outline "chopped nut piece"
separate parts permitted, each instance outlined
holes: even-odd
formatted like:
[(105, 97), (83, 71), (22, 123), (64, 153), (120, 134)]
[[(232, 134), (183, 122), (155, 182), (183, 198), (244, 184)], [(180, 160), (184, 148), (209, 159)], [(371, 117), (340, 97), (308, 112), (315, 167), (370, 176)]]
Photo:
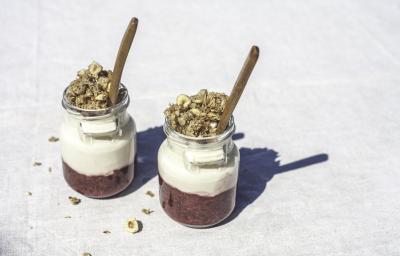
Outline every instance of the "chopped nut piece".
[(89, 66), (89, 71), (93, 76), (97, 76), (100, 71), (102, 71), (103, 67), (96, 62), (94, 60)]
[(68, 199), (69, 197), (70, 202), (74, 205), (76, 205), (80, 203), (81, 201), (82, 200), (76, 197), (69, 196)]
[(33, 166), (40, 166), (43, 164), (40, 162), (35, 161), (33, 164)]
[(183, 94), (177, 95), (176, 104), (171, 104), (164, 112), (165, 115), (170, 126), (176, 131), (184, 135), (194, 137), (206, 137), (215, 136), (217, 127), (225, 107), (228, 96), (222, 93), (210, 92), (202, 88), (196, 95), (188, 96)]
[(82, 256), (91, 256), (93, 255), (87, 252), (84, 253), (82, 253)]
[(131, 218), (127, 220), (126, 225), (126, 230), (131, 233), (137, 233), (139, 230), (139, 223), (135, 218)]
[(186, 121), (184, 117), (179, 117), (178, 120), (179, 125), (184, 126), (186, 123)]
[(201, 112), (200, 110), (196, 108), (192, 108), (190, 111), (191, 113), (197, 116), (198, 116), (202, 113)]
[(78, 74), (79, 77), (83, 77), (85, 75), (85, 71), (87, 70), (84, 69), (80, 69), (82, 70), (79, 70), (77, 74)]
[(96, 96), (95, 99), (99, 101), (102, 101), (106, 99), (106, 95), (104, 94), (100, 94)]
[(151, 191), (147, 191), (146, 194), (147, 195), (151, 197), (154, 197), (155, 196), (153, 192)]
[(201, 89), (198, 93), (198, 95), (206, 96), (208, 92), (206, 89)]
[(176, 104), (179, 105), (183, 106), (183, 108), (187, 108), (191, 103), (191, 98), (190, 100), (189, 96), (182, 94), (181, 94), (177, 96), (176, 100)]
[[(102, 86), (102, 89), (106, 89), (108, 85), (109, 82), (110, 84), (110, 81), (108, 77), (106, 76), (101, 76), (100, 78), (99, 76), (97, 83), (98, 81), (98, 84)], [(107, 72), (106, 70), (105, 72)]]
[(145, 209), (142, 209), (142, 212), (147, 215), (149, 215), (155, 211), (153, 211), (147, 208), (143, 208)]
[(29, 192), (26, 192), (27, 197), (28, 196), (32, 196), (32, 193), (28, 191)]
[(101, 233), (108, 234), (112, 233), (108, 230), (105, 230)]
[(57, 137), (52, 136), (47, 140), (50, 142), (55, 142), (59, 141), (59, 138)]
[(204, 101), (202, 99), (198, 98), (197, 98), (192, 101), (195, 103), (201, 103)]

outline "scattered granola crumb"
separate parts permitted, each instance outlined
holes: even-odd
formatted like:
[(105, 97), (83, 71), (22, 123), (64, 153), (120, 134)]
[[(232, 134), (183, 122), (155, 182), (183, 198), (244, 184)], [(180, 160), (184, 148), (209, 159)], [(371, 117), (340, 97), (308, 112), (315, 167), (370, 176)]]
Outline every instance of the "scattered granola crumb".
[(82, 256), (91, 256), (93, 255), (87, 252), (84, 253), (82, 253)]
[(104, 230), (102, 233), (106, 234), (110, 234), (112, 232), (108, 230)]
[(27, 197), (28, 196), (32, 196), (32, 193), (28, 191), (29, 192), (26, 192)]
[(156, 195), (151, 191), (147, 191), (145, 194), (151, 197), (154, 197)]
[(48, 169), (49, 174), (50, 173), (52, 172), (52, 168), (50, 166)]
[(134, 218), (129, 218), (126, 223), (126, 230), (131, 233), (136, 233), (140, 231), (139, 228), (139, 221), (138, 221)]
[(223, 113), (228, 97), (226, 94), (213, 92), (209, 92), (205, 89), (201, 89), (196, 95), (189, 96), (182, 94), (177, 96), (175, 104), (171, 104), (164, 112), (170, 126), (176, 131), (184, 135), (194, 137), (206, 137), (215, 136), (218, 124)]
[(59, 138), (54, 136), (52, 136), (47, 140), (50, 142), (55, 142), (59, 141)]
[(68, 199), (69, 197), (70, 202), (74, 205), (76, 205), (80, 203), (81, 201), (82, 200), (76, 197), (69, 196)]
[(43, 165), (42, 164), (41, 162), (35, 161), (33, 164), (34, 167), (39, 166)]
[(68, 215), (66, 216), (63, 217), (67, 219), (73, 218), (71, 216)]
[(149, 215), (155, 211), (153, 211), (147, 208), (143, 208), (142, 211), (144, 214)]

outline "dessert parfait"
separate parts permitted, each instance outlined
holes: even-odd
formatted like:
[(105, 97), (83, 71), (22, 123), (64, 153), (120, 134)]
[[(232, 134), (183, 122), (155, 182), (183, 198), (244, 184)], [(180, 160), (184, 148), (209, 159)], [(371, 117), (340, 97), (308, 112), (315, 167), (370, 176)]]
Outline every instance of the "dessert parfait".
[(192, 227), (205, 227), (212, 226), (220, 222), (230, 215), (234, 208), (235, 202), (239, 162), (239, 151), (231, 139), (235, 129), (233, 118), (231, 118), (225, 130), (217, 134), (217, 127), (223, 113), (228, 97), (224, 93), (209, 92), (203, 88), (197, 95), (189, 96), (182, 94), (177, 97), (175, 104), (171, 104), (164, 112), (166, 117), (164, 126), (164, 130), (167, 137), (160, 147), (158, 154), (158, 162), (160, 203), (165, 212), (174, 220), (184, 225)]
[(109, 97), (112, 75), (112, 71), (103, 69), (103, 67), (94, 61), (87, 69), (83, 69), (78, 72), (77, 76), (64, 91), (62, 105), (65, 110), (64, 119), (61, 129), (61, 140), (63, 171), (65, 180), (74, 190), (89, 197), (100, 198), (112, 196), (122, 191), (132, 182), (134, 175), (134, 161), (136, 149), (136, 132), (134, 119), (126, 112), (129, 104), (129, 97), (127, 89), (121, 84), (118, 89), (118, 94), (116, 104), (112, 105)]

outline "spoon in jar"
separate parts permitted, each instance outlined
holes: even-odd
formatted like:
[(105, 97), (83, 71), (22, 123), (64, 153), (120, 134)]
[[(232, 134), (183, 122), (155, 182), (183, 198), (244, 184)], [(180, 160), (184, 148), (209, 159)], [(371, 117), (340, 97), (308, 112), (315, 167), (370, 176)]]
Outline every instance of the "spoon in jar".
[(227, 101), (222, 115), (217, 127), (217, 134), (221, 134), (226, 128), (233, 112), (238, 102), (245, 87), (255, 65), (258, 59), (259, 53), (259, 48), (256, 46), (252, 46), (250, 51), (244, 63), (237, 79), (229, 97)]
[(114, 66), (109, 94), (110, 100), (113, 106), (117, 103), (118, 97), (119, 87), (122, 74), (125, 63), (137, 29), (138, 23), (138, 19), (134, 16), (130, 21), (121, 42), (118, 52), (116, 60)]

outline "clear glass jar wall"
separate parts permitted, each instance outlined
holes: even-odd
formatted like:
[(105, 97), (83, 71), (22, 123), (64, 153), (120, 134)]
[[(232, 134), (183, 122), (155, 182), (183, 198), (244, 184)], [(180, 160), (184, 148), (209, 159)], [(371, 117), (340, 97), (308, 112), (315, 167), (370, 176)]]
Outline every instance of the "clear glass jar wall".
[(163, 209), (172, 219), (184, 225), (192, 227), (205, 227), (212, 226), (220, 222), (230, 215), (234, 208), (235, 204), (238, 173), (240, 155), (238, 150), (232, 139), (235, 128), (234, 122), (232, 118), (225, 132), (217, 136), (208, 138), (195, 138), (182, 135), (173, 130), (166, 120), (164, 128), (167, 138), (160, 147), (158, 154), (159, 188), (160, 202)]
[(106, 109), (98, 110), (87, 110), (78, 108), (68, 103), (66, 99), (66, 90), (64, 93), (62, 104), (65, 110), (64, 117), (64, 121), (61, 128), (61, 136), (62, 160), (64, 177), (66, 181), (73, 189), (82, 194), (89, 197), (98, 198), (110, 197), (122, 191), (132, 182), (134, 175), (134, 162), (136, 150), (136, 131), (134, 119), (127, 112), (127, 108), (129, 104), (129, 96), (125, 87), (121, 85), (120, 101), (114, 106)]

